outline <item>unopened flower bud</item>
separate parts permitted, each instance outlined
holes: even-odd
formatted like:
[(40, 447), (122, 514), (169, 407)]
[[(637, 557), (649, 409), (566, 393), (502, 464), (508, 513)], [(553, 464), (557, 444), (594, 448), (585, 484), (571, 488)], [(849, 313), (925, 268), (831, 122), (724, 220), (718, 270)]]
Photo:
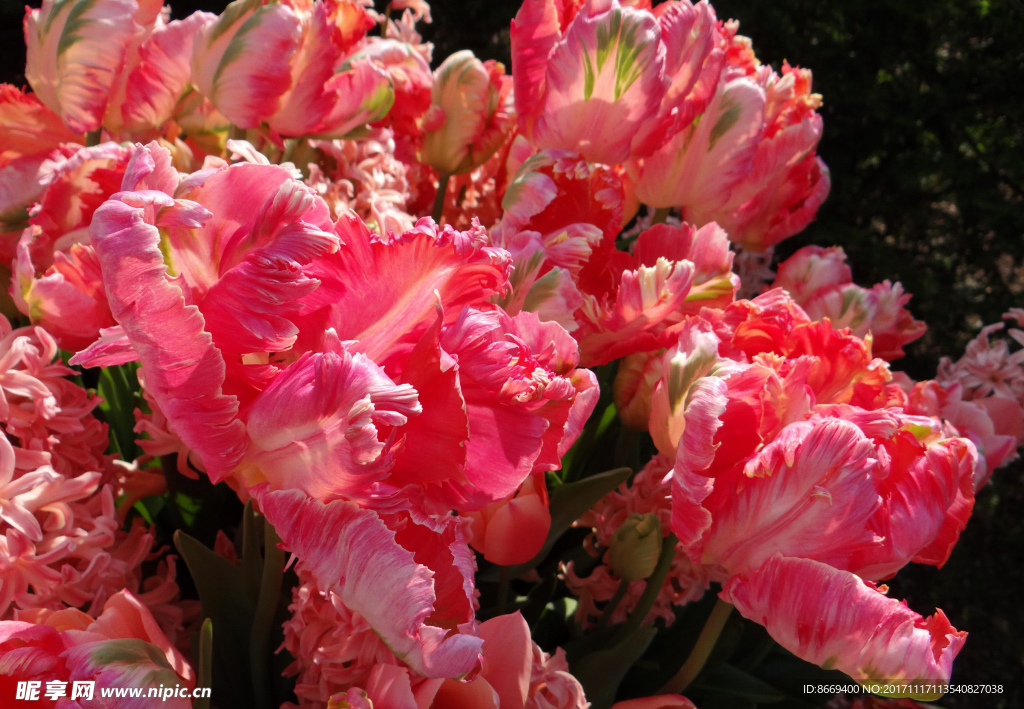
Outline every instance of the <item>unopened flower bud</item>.
[(662, 541), (661, 525), (659, 517), (655, 514), (650, 513), (642, 515), (633, 513), (623, 523), (610, 539), (609, 560), (611, 568), (620, 579), (631, 582), (648, 578), (654, 571), (660, 554)]
[(511, 77), (505, 75), (503, 65), (492, 60), (483, 63), (467, 49), (449, 56), (435, 72), (431, 107), (423, 118), (424, 141), (419, 159), (444, 175), (463, 174), (484, 163), (503, 143), (514, 122), (514, 112), (511, 94)]

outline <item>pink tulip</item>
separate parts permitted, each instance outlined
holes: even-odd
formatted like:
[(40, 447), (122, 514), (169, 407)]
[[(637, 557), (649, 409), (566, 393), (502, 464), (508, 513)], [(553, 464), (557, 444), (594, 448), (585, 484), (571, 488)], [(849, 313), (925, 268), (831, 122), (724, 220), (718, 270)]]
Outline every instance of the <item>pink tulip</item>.
[(133, 0), (108, 0), (92, 3), (78, 0), (66, 4), (49, 0), (40, 8), (26, 13), (24, 30), (28, 52), (26, 78), (42, 102), (57, 114), (72, 131), (83, 133), (103, 128), (115, 133), (143, 133), (157, 129), (172, 116), (177, 102), (190, 83), (189, 59), (195, 34), (214, 17), (206, 13), (196, 13), (184, 20), (168, 22), (159, 3), (147, 2), (140, 4)]
[(676, 337), (687, 314), (695, 314), (705, 307), (723, 306), (732, 300), (739, 281), (731, 272), (732, 258), (726, 234), (715, 224), (709, 224), (699, 230), (685, 223), (681, 228), (659, 224), (639, 235), (632, 259), (621, 252), (612, 252), (608, 265), (611, 284), (597, 282), (597, 289), (591, 290), (581, 277), (584, 303), (576, 315), (579, 329), (573, 333), (580, 343), (583, 361), (589, 364), (599, 364), (637, 352), (655, 350), (668, 346)]
[[(856, 679), (867, 678), (872, 666), (886, 676), (902, 662), (910, 678), (947, 677), (960, 642), (953, 640), (948, 652), (932, 654), (930, 642), (945, 649), (948, 624), (940, 614), (926, 622), (861, 582), (888, 578), (909, 561), (941, 566), (948, 557), (973, 507), (976, 450), (968, 440), (948, 437), (939, 421), (882, 407), (901, 398), (887, 383), (887, 372), (848, 331), (833, 332), (828, 323), (810, 323), (794, 304), (774, 290), (749, 303), (743, 300), (727, 308), (717, 325), (692, 320), (663, 361), (663, 379), (656, 390), (651, 422), (659, 445), (678, 445), (673, 482), (672, 526), (689, 558), (726, 583), (723, 598), (734, 601), (746, 616), (763, 623), (780, 643), (814, 663), (828, 659)], [(898, 646), (868, 642), (871, 630), (893, 613), (900, 628), (911, 615), (919, 628), (937, 628), (935, 635), (913, 633)], [(806, 617), (823, 618), (820, 634), (810, 639), (800, 628)], [(848, 646), (866, 653), (850, 655), (833, 643), (847, 637), (861, 638)], [(821, 582), (776, 576), (800, 568)], [(844, 608), (834, 622), (828, 614)]]
[(753, 158), (751, 171), (734, 189), (727, 206), (709, 216), (725, 228), (732, 241), (751, 251), (760, 252), (803, 230), (815, 215), (830, 190), (830, 177), (827, 165), (814, 154), (822, 133), (822, 118), (815, 112), (821, 103), (820, 95), (811, 93), (811, 70), (794, 68), (783, 62), (781, 77), (766, 66), (759, 69), (756, 82), (766, 91), (765, 128)]
[(513, 124), (514, 116), (511, 99), (512, 79), (505, 75), (503, 65), (492, 60), (481, 62), (467, 49), (449, 56), (435, 71), (430, 107), (423, 119), (424, 138), (419, 160), (443, 175), (465, 174), (483, 163), (501, 146)]
[[(73, 681), (95, 681), (93, 699), (98, 700), (103, 689), (158, 685), (195, 687), (195, 676), (193, 670), (160, 629), (152, 615), (131, 592), (123, 591), (109, 597), (99, 618), (94, 619), (74, 608), (37, 614), (33, 622), (15, 621), (0, 621), (0, 652), (7, 661), (0, 669), (0, 689), (12, 697), (18, 681), (41, 681), (44, 687), (47, 681), (61, 680), (69, 690)], [(192, 704), (185, 698), (171, 698), (166, 705), (177, 709), (186, 709)]]
[(191, 60), (193, 83), (229, 121), (242, 128), (254, 128), (264, 123), (277, 135), (340, 137), (385, 115), (395, 98), (388, 75), (369, 59), (349, 56), (374, 22), (364, 7), (348, 0), (320, 0), (314, 3), (268, 3), (250, 0), (236, 0), (215, 20), (197, 34)]
[(661, 4), (656, 11), (620, 5), (617, 0), (594, 0), (584, 3), (564, 3), (553, 0), (528, 0), (520, 9), (512, 25), (512, 50), (516, 103), (521, 132), (537, 147), (574, 150), (590, 162), (623, 163), (632, 155), (646, 155), (690, 124), (714, 91), (724, 59), (724, 42), (717, 31), (714, 10), (705, 1), (695, 6), (686, 0)]
[(925, 323), (915, 320), (905, 306), (912, 296), (904, 294), (901, 284), (885, 281), (868, 290), (853, 283), (850, 269), (845, 263), (845, 254), (840, 247), (823, 248), (808, 245), (779, 265), (773, 288), (785, 288), (804, 309), (813, 320), (829, 319), (835, 327), (849, 327), (856, 336), (864, 338), (870, 333), (873, 353), (889, 362), (903, 356), (903, 346), (921, 337), (926, 329)]
[(703, 225), (716, 219), (730, 203), (741, 183), (752, 171), (754, 158), (764, 131), (766, 98), (763, 88), (745, 77), (721, 82), (699, 120), (677, 133), (648, 156), (632, 160), (626, 167), (638, 200), (652, 207), (682, 207), (683, 219), (696, 225)]
[(547, 537), (551, 522), (546, 488), (543, 472), (529, 476), (512, 497), (491, 504), (479, 511), (471, 511), (464, 514), (473, 521), (470, 526), (471, 536), (469, 542), (472, 547), (483, 554), (485, 559), (499, 565), (506, 566), (528, 562), (539, 553)]
[[(0, 220), (12, 226), (25, 221), (27, 217), (26, 208), (38, 198), (56, 166), (83, 141), (83, 137), (68, 130), (57, 115), (44, 105), (35, 94), (26, 93), (8, 84), (0, 84)], [(0, 245), (0, 256), (6, 264), (13, 260), (16, 239), (5, 238)]]

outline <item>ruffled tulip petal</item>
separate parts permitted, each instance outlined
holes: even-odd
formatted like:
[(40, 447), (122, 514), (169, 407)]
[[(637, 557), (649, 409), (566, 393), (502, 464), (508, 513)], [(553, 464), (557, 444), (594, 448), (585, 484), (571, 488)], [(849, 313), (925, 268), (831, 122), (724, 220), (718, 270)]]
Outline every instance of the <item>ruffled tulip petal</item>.
[(247, 428), (250, 444), (246, 459), (254, 468), (245, 467), (247, 484), (254, 485), (266, 480), (276, 489), (287, 487), (299, 489), (314, 497), (325, 499), (368, 495), (371, 484), (380, 480), (389, 470), (393, 461), (386, 441), (381, 440), (380, 429), (402, 425), (421, 411), (415, 390), (407, 384), (397, 385), (375, 364), (364, 355), (328, 352), (304, 355), (277, 376), (252, 404), (248, 413)]
[(120, 108), (121, 120), (125, 130), (134, 131), (150, 129), (161, 126), (172, 114), (177, 103), (188, 87), (191, 79), (191, 58), (194, 39), (198, 31), (216, 20), (214, 15), (204, 12), (196, 12), (186, 18), (160, 25), (139, 49), (138, 63), (127, 77), (125, 84), (125, 99)]
[[(324, 585), (336, 593), (346, 606), (364, 617), (395, 654), (419, 674), (429, 677), (463, 677), (478, 665), (483, 640), (473, 635), (430, 624), (428, 620), (435, 611), (438, 598), (434, 576), (440, 569), (432, 569), (417, 562), (414, 552), (400, 546), (393, 531), (374, 513), (349, 502), (337, 501), (326, 504), (313, 500), (296, 490), (271, 492), (254, 490), (262, 509), (288, 549), (292, 550)], [(432, 533), (428, 528), (421, 528), (424, 535)], [(471, 575), (465, 582), (471, 584)]]
[(204, 328), (202, 316), (194, 306), (186, 305), (180, 289), (168, 280), (158, 229), (143, 220), (144, 208), (132, 206), (112, 198), (97, 210), (90, 229), (92, 241), (103, 270), (107, 297), (112, 313), (124, 330), (147, 373), (147, 388), (157, 399), (183, 441), (199, 454), (211, 478), (217, 482), (235, 467), (245, 449), (244, 426), (237, 419), (238, 404), (236, 398), (222, 394), (225, 371), (224, 360)]
[[(784, 647), (803, 659), (826, 668), (840, 669), (854, 679), (885, 683), (943, 684), (949, 681), (953, 660), (965, 642), (967, 633), (953, 628), (939, 609), (931, 618), (924, 618), (849, 572), (839, 571), (819, 562), (776, 555), (753, 573), (732, 578), (724, 587), (722, 596), (737, 607), (741, 614), (764, 625), (772, 637)], [(925, 691), (920, 695), (941, 696)]]

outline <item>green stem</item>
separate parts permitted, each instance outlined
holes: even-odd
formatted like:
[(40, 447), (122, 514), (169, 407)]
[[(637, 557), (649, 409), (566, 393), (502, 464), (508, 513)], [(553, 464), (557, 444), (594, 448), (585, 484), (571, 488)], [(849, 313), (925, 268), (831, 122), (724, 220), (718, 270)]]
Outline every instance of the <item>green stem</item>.
[(666, 207), (660, 207), (655, 209), (652, 217), (651, 224), (652, 225), (665, 223), (670, 213), (670, 208)]
[(85, 143), (86, 147), (90, 147), (98, 145), (101, 141), (101, 135), (102, 129), (97, 129), (97, 130), (89, 132), (85, 134)]
[[(197, 688), (212, 688), (212, 619), (206, 618), (200, 628)], [(207, 697), (197, 698), (193, 705), (193, 709), (210, 709), (211, 698)]]
[(504, 614), (507, 603), (511, 579), (510, 574), (510, 567), (506, 566), (501, 566), (499, 573), (499, 580), (498, 593), (496, 605), (496, 615), (500, 615)]
[(615, 610), (627, 592), (630, 582), (626, 580), (622, 580), (616, 590), (614, 594), (606, 606), (598, 622), (597, 629), (602, 629), (606, 627)]
[(678, 694), (683, 692), (698, 675), (704, 666), (725, 626), (733, 608), (731, 604), (719, 599), (714, 607), (703, 628), (689, 656), (677, 674), (660, 690), (658, 694)]
[(433, 207), (433, 220), (440, 225), (442, 219), (445, 200), (449, 181), (451, 176), (447, 174), (441, 174), (439, 178), (438, 188)]
[(264, 520), (265, 542), (263, 570), (258, 603), (254, 615), (250, 641), (250, 673), (257, 705), (269, 709), (273, 706), (272, 691), (268, 681), (271, 676), (269, 659), (270, 655), (270, 637), (274, 619), (277, 610), (282, 585), (285, 553), (277, 546), (280, 540), (269, 520)]
[(654, 571), (648, 579), (644, 590), (636, 606), (627, 620), (622, 626), (617, 635), (619, 641), (627, 637), (641, 627), (648, 613), (653, 606), (659, 594), (670, 569), (675, 554), (675, 550), (678, 539), (675, 534), (670, 532), (668, 536), (663, 540), (661, 551)]

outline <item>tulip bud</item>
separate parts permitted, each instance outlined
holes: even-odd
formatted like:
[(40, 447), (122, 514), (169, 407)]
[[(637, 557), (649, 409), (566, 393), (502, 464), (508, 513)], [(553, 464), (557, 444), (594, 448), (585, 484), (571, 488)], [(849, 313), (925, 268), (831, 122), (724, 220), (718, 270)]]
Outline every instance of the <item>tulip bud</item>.
[(613, 399), (622, 423), (631, 429), (638, 431), (647, 431), (649, 422), (654, 387), (662, 376), (662, 351), (636, 353), (628, 356), (622, 360), (613, 384)]
[(469, 542), (472, 547), (483, 554), (488, 561), (504, 566), (522, 563), (530, 560), (540, 551), (548, 534), (551, 522), (546, 488), (543, 472), (529, 475), (512, 497), (493, 503), (482, 510), (462, 513), (471, 519), (472, 537)]
[(642, 515), (633, 513), (623, 523), (610, 539), (609, 560), (611, 568), (620, 579), (631, 582), (648, 578), (654, 571), (660, 554), (662, 542), (662, 533), (660, 519), (656, 514), (650, 513)]
[(419, 161), (430, 165), (442, 175), (464, 174), (484, 163), (502, 144), (514, 121), (511, 94), (511, 78), (505, 75), (503, 65), (492, 60), (481, 62), (470, 50), (463, 50), (448, 57), (435, 72), (431, 98), (432, 104), (423, 120), (425, 135)]

